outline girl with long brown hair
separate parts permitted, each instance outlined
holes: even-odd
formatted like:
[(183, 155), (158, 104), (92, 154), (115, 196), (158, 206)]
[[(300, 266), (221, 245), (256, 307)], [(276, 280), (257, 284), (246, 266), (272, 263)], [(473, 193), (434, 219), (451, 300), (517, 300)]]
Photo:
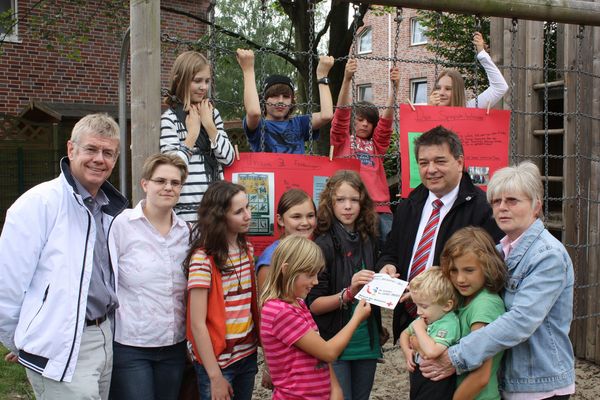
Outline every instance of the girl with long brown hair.
[(225, 181), (218, 181), (209, 186), (198, 209), (197, 222), (192, 230), (191, 247), (184, 264), (188, 275), (188, 303), (187, 336), (193, 356), (201, 399), (251, 399), (257, 370), (258, 318), (257, 300), (252, 245), (245, 238), (250, 226), (251, 218), (247, 195), (243, 186)]
[[(321, 194), (317, 216), (317, 225), (315, 242), (322, 250), (325, 257), (325, 268), (319, 275), (317, 285), (313, 287), (307, 299), (322, 337), (327, 340), (336, 335), (351, 318), (358, 304), (354, 297), (364, 285), (373, 278), (375, 261), (377, 256), (377, 216), (372, 201), (364, 184), (357, 172), (348, 170), (341, 170), (332, 176)], [(333, 368), (346, 398), (359, 399), (368, 399), (373, 383), (377, 360), (381, 355), (380, 333), (386, 332), (382, 329), (379, 308), (373, 306), (373, 314), (361, 324), (340, 356), (333, 364)]]

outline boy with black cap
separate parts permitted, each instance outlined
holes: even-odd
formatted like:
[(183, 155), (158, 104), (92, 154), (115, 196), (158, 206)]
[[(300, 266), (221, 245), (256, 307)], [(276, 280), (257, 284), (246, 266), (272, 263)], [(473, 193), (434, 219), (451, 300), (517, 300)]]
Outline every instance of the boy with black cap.
[(252, 150), (259, 151), (281, 153), (304, 154), (304, 142), (309, 140), (318, 138), (318, 132), (311, 132), (310, 127), (312, 119), (312, 129), (316, 130), (330, 121), (333, 116), (333, 104), (327, 76), (334, 62), (334, 58), (330, 56), (321, 56), (316, 72), (320, 98), (321, 110), (310, 115), (302, 115), (290, 117), (295, 106), (294, 91), (294, 85), (288, 77), (280, 75), (272, 75), (266, 78), (263, 87), (263, 94), (265, 103), (264, 114), (261, 110), (258, 92), (256, 86), (254, 67), (254, 54), (252, 50), (237, 49), (237, 59), (242, 69), (244, 82), (244, 104), (246, 111), (243, 126)]

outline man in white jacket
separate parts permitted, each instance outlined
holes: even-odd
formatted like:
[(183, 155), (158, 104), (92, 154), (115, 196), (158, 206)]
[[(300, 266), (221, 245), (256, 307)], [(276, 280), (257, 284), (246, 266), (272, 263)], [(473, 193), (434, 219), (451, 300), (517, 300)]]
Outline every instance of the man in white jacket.
[(110, 261), (107, 239), (112, 218), (127, 206), (127, 200), (107, 181), (118, 158), (119, 140), (119, 128), (116, 122), (106, 114), (93, 114), (84, 117), (75, 126), (67, 144), (68, 156), (60, 161), (61, 173), (58, 178), (39, 184), (22, 195), (9, 209), (0, 239), (0, 340), (10, 351), (5, 360), (24, 364), (37, 399), (107, 399), (112, 369), (112, 340), (111, 317), (118, 304), (115, 290), (117, 278)]

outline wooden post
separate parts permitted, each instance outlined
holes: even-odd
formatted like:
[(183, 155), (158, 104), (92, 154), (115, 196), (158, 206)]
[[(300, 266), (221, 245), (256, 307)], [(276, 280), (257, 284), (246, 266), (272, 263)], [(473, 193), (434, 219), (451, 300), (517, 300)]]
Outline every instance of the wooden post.
[[(597, 205), (589, 201), (591, 193), (598, 193), (590, 191), (590, 178), (593, 162), (591, 163), (593, 135), (596, 134), (596, 142), (598, 137), (598, 131), (592, 131), (592, 119), (588, 116), (593, 115), (594, 108), (591, 100), (594, 93), (594, 86), (598, 87), (598, 78), (593, 78), (584, 72), (593, 72), (593, 32), (598, 29), (588, 26), (579, 33), (583, 34), (581, 49), (581, 68), (584, 73), (580, 75), (580, 104), (579, 111), (585, 115), (581, 117), (580, 134), (574, 139), (579, 140), (579, 157), (577, 161), (580, 167), (579, 197), (577, 204), (579, 210), (577, 223), (579, 227), (578, 238), (578, 243), (585, 245), (599, 242), (590, 241), (590, 230), (598, 228), (590, 226), (589, 214), (592, 208)], [(587, 360), (594, 360), (598, 336), (597, 323), (599, 318), (585, 318), (585, 338), (583, 351)], [(576, 248), (585, 271), (587, 284), (598, 284), (598, 258), (590, 258), (587, 247)], [(586, 305), (585, 314), (590, 315), (598, 312), (598, 300), (595, 287), (591, 287), (582, 293), (586, 298)]]
[(161, 99), (160, 92), (161, 83), (160, 68), (160, 0), (132, 0), (130, 4), (131, 24), (131, 131), (132, 201), (134, 205), (145, 196), (139, 184), (141, 177), (141, 171), (144, 160), (150, 155), (157, 152), (160, 132)]
[(61, 173), (60, 165), (59, 148), (60, 145), (59, 140), (59, 126), (56, 122), (52, 124), (52, 151), (53, 155), (54, 175), (57, 176)]
[[(600, 26), (600, 4), (588, 1), (574, 0), (512, 0), (508, 2), (504, 0), (489, 0), (483, 1), (463, 0), (362, 0), (361, 3), (420, 9), (449, 12), (463, 14), (483, 15), (487, 16), (509, 18), (516, 18), (541, 21), (552, 21), (566, 23)], [(349, 2), (353, 0), (343, 0)]]
[[(575, 292), (574, 305), (574, 316), (583, 316), (592, 314), (598, 300), (589, 294), (595, 294), (595, 288), (587, 286), (596, 282), (590, 282), (591, 277), (598, 274), (594, 270), (598, 268), (597, 259), (590, 266), (587, 248), (578, 246), (590, 243), (588, 237), (588, 210), (591, 205), (589, 201), (589, 182), (591, 146), (591, 122), (589, 117), (575, 115), (576, 111), (586, 115), (591, 115), (592, 78), (585, 74), (577, 74), (578, 67), (583, 71), (591, 71), (592, 59), (592, 30), (589, 26), (579, 33), (579, 27), (575, 25), (565, 25), (557, 39), (563, 43), (564, 54), (563, 65), (558, 67), (565, 70), (564, 124), (565, 130), (563, 146), (565, 158), (563, 175), (565, 178), (564, 195), (568, 200), (563, 201), (563, 208), (565, 224), (565, 234), (563, 240), (567, 247), (575, 268), (575, 287), (584, 286)], [(572, 339), (576, 356), (586, 358), (592, 356), (595, 350), (593, 344), (597, 334), (594, 318), (584, 318), (575, 321), (572, 327)], [(583, 39), (577, 38), (581, 32)]]
[[(589, 212), (589, 229), (588, 242), (596, 245), (589, 248), (588, 257), (590, 264), (595, 267), (590, 269), (589, 278), (591, 283), (596, 283), (600, 282), (600, 267), (597, 262), (600, 258), (600, 225), (600, 193), (600, 163), (596, 162), (592, 162), (590, 166), (590, 189), (587, 194), (590, 199)], [(593, 341), (593, 346), (588, 353), (590, 353), (590, 359), (596, 363), (600, 363), (600, 331), (598, 328), (598, 317), (591, 319), (588, 328), (591, 324), (591, 331), (593, 335), (588, 342)], [(600, 121), (593, 119), (591, 131), (593, 138), (591, 145), (591, 156), (596, 159), (600, 159)], [(600, 115), (600, 86), (596, 83), (593, 87), (593, 91), (591, 99), (592, 107), (592, 115)], [(600, 28), (594, 28), (592, 33), (593, 39), (593, 44), (592, 48), (594, 60), (600, 60)], [(589, 295), (594, 301), (590, 302), (594, 305), (593, 314), (600, 314), (600, 286), (596, 286), (595, 288), (591, 288)], [(592, 65), (592, 73), (596, 76), (600, 75), (600, 63), (596, 61)]]

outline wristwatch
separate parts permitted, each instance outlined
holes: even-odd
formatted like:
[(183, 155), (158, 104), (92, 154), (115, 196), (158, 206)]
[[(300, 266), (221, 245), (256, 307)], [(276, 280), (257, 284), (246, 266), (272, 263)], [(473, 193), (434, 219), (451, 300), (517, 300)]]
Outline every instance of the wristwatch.
[(324, 77), (319, 79), (318, 78), (317, 82), (320, 86), (320, 84), (326, 85), (329, 85), (330, 82), (328, 77)]

